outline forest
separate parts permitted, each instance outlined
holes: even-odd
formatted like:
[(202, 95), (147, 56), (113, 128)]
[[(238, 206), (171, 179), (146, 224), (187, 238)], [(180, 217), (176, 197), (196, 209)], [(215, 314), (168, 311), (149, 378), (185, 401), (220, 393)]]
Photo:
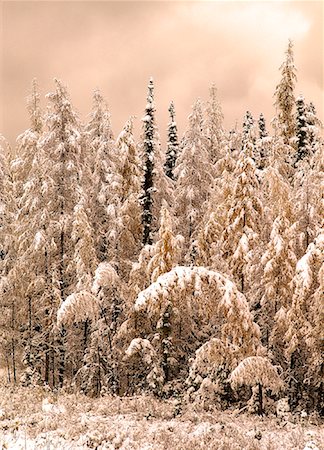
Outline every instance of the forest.
[(29, 128), (18, 136), (14, 148), (2, 137), (0, 160), (0, 361), (9, 383), (78, 391), (94, 399), (108, 393), (121, 398), (146, 393), (161, 399), (177, 398), (179, 414), (184, 404), (214, 405), (221, 410), (240, 408), (261, 415), (275, 409), (276, 402), (286, 397), (289, 411), (324, 414), (324, 151), (321, 123), (317, 116), (314, 104), (295, 92), (298, 73), (294, 64), (293, 43), (289, 42), (274, 88), (275, 115), (269, 125), (262, 114), (256, 119), (247, 111), (240, 124), (226, 131), (216, 86), (212, 85), (206, 103), (198, 99), (193, 105), (185, 132), (180, 136), (176, 120), (176, 105), (171, 101), (166, 147), (162, 146), (156, 120), (153, 79), (149, 80), (140, 138), (135, 139), (132, 115), (116, 138), (112, 130), (110, 113), (105, 100), (97, 89), (93, 95), (93, 107), (88, 120), (84, 123), (74, 109), (64, 83), (55, 79), (55, 89), (46, 96), (47, 106), (43, 110), (37, 80), (33, 81), (27, 107), (30, 119)]

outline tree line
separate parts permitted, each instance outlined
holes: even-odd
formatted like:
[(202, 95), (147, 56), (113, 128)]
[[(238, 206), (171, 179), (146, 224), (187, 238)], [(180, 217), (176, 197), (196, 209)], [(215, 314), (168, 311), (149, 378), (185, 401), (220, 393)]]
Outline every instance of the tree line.
[(18, 137), (16, 147), (12, 148), (2, 139), (0, 170), (0, 246), (1, 258), (0, 343), (2, 364), (6, 366), (9, 380), (27, 385), (46, 384), (53, 388), (76, 388), (87, 394), (98, 396), (107, 391), (124, 396), (147, 390), (161, 397), (177, 396), (183, 401), (217, 403), (222, 409), (244, 401), (261, 413), (265, 410), (264, 397), (288, 396), (290, 408), (323, 413), (324, 400), (323, 377), (324, 208), (323, 185), (324, 154), (320, 123), (313, 104), (295, 96), (296, 75), (292, 42), (289, 43), (274, 96), (276, 110), (271, 133), (262, 114), (256, 121), (248, 110), (241, 126), (226, 131), (216, 87), (212, 86), (206, 104), (200, 100), (194, 102), (186, 130), (181, 138), (177, 128), (175, 105), (171, 101), (166, 150), (162, 148), (155, 118), (154, 83), (150, 78), (141, 136), (137, 142), (133, 130), (134, 117), (130, 117), (117, 138), (113, 135), (108, 107), (99, 90), (94, 91), (92, 112), (87, 123), (83, 123), (73, 108), (66, 88), (61, 81), (55, 79), (55, 91), (46, 96), (48, 103), (46, 110), (42, 111), (39, 90), (34, 79), (28, 103), (30, 127)]

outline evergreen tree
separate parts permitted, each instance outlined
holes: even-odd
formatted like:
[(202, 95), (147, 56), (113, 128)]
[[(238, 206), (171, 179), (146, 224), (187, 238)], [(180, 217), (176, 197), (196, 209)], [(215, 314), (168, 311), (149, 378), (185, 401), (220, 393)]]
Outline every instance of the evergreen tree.
[(268, 133), (266, 129), (266, 125), (264, 115), (261, 113), (259, 117), (258, 123), (259, 131), (259, 137), (260, 139), (265, 138), (268, 136)]
[(176, 163), (178, 152), (179, 147), (178, 138), (177, 125), (175, 121), (175, 113), (174, 104), (172, 101), (169, 107), (170, 121), (168, 125), (168, 136), (167, 149), (165, 166), (165, 172), (168, 177), (172, 180), (174, 180), (174, 170)]
[(268, 163), (270, 147), (270, 144), (269, 140), (272, 139), (268, 137), (268, 133), (266, 127), (265, 119), (262, 112), (259, 117), (258, 124), (259, 137), (256, 141), (255, 150), (256, 162), (258, 169), (264, 169)]
[(152, 221), (153, 217), (152, 213), (153, 201), (154, 179), (154, 160), (156, 148), (155, 135), (156, 126), (155, 123), (154, 87), (153, 80), (152, 77), (149, 81), (148, 88), (147, 103), (143, 120), (143, 167), (144, 177), (142, 187), (142, 193), (140, 198), (142, 206), (143, 241), (144, 245), (152, 243)]
[(309, 147), (307, 132), (306, 121), (306, 107), (304, 98), (301, 94), (296, 101), (296, 127), (297, 147), (297, 151), (295, 159), (295, 166), (306, 157), (309, 157), (308, 151)]

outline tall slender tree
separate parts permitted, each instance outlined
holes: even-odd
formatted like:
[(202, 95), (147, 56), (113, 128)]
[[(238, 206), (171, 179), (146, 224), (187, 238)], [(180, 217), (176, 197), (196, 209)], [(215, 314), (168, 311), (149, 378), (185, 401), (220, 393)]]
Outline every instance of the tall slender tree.
[(281, 79), (275, 90), (275, 105), (277, 113), (276, 117), (273, 123), (278, 134), (282, 137), (285, 144), (290, 146), (291, 140), (295, 135), (295, 121), (294, 112), (295, 102), (294, 89), (297, 78), (296, 73), (296, 68), (294, 64), (293, 44), (291, 40), (289, 40), (288, 47), (286, 53), (286, 57), (280, 68), (281, 72)]
[(170, 117), (170, 121), (168, 125), (168, 137), (166, 159), (164, 167), (166, 175), (174, 181), (174, 170), (176, 163), (179, 147), (178, 136), (177, 125), (175, 121), (175, 111), (174, 104), (175, 103), (171, 102), (169, 108)]
[(155, 122), (154, 84), (152, 77), (149, 81), (148, 87), (147, 104), (145, 110), (145, 114), (143, 118), (143, 138), (142, 136), (143, 144), (143, 165), (144, 177), (142, 187), (142, 193), (140, 198), (142, 206), (143, 241), (144, 245), (152, 243), (152, 223), (153, 217), (152, 213), (153, 201), (154, 179), (154, 166), (156, 146), (155, 135), (155, 131), (156, 127)]

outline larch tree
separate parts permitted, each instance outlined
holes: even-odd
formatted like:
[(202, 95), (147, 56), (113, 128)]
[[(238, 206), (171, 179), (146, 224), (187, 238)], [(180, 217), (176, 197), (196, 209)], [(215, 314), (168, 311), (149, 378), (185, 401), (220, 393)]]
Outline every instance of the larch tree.
[(204, 212), (205, 202), (208, 200), (213, 181), (213, 167), (208, 149), (208, 142), (206, 134), (201, 101), (197, 100), (189, 117), (189, 127), (184, 137), (183, 147), (180, 156), (178, 157), (177, 164), (175, 171), (176, 178), (175, 203), (175, 214), (179, 221), (179, 233), (183, 235), (185, 239), (185, 245), (189, 248), (193, 236), (197, 230), (201, 221)]
[(10, 148), (1, 136), (0, 153), (0, 309), (1, 313), (0, 328), (0, 342), (3, 366), (7, 368), (7, 380), (15, 383), (19, 380), (17, 376), (18, 370), (18, 361), (21, 360), (21, 351), (23, 344), (23, 340), (20, 326), (21, 322), (24, 317), (20, 286), (18, 283), (22, 274), (17, 270), (18, 252), (16, 221), (18, 207), (15, 194), (14, 180), (11, 168)]
[[(35, 330), (36, 324), (33, 302), (39, 294), (38, 274), (33, 271), (34, 264), (31, 263), (32, 253), (25, 250), (34, 239), (35, 231), (30, 222), (30, 216), (37, 207), (37, 202), (32, 197), (37, 187), (37, 180), (32, 173), (35, 160), (38, 153), (38, 145), (42, 135), (43, 127), (43, 119), (40, 104), (40, 96), (36, 80), (33, 80), (31, 92), (27, 99), (27, 107), (30, 123), (30, 127), (17, 138), (16, 154), (8, 159), (7, 175), (6, 179), (8, 183), (6, 190), (6, 197), (11, 199), (6, 208), (6, 217), (11, 216), (10, 232), (6, 239), (10, 245), (6, 253), (11, 266), (6, 268), (8, 285), (6, 292), (12, 299), (12, 304), (19, 313), (19, 321), (17, 316), (15, 320), (21, 331), (20, 335), (21, 347), (23, 347), (22, 357), (27, 378), (33, 377), (35, 381), (39, 376), (39, 358), (37, 354), (40, 347)], [(29, 201), (25, 198), (28, 192)]]
[(84, 356), (86, 352), (91, 331), (91, 320), (95, 320), (98, 316), (98, 301), (91, 293), (94, 274), (98, 264), (97, 259), (93, 228), (87, 212), (87, 206), (88, 202), (85, 193), (80, 188), (80, 199), (78, 203), (74, 208), (71, 239), (74, 245), (74, 257), (70, 263), (76, 276), (75, 286), (74, 290), (61, 305), (57, 313), (59, 326), (66, 326), (66, 354), (70, 367), (71, 379), (78, 370), (82, 367)]
[[(261, 248), (257, 244), (261, 234), (261, 223), (263, 212), (262, 203), (260, 199), (260, 187), (259, 182), (256, 176), (256, 168), (252, 156), (252, 145), (249, 141), (245, 146), (237, 162), (234, 173), (235, 183), (230, 199), (225, 228), (221, 238), (221, 249), (224, 259), (228, 261), (229, 267), (242, 292), (245, 292), (248, 287), (253, 268), (256, 262), (257, 248)], [(257, 276), (254, 270), (253, 277)]]
[(284, 144), (291, 145), (292, 143), (291, 139), (295, 137), (295, 119), (294, 115), (295, 101), (294, 90), (297, 77), (296, 74), (296, 68), (294, 64), (293, 44), (291, 40), (289, 40), (288, 47), (286, 53), (286, 57), (280, 68), (281, 72), (281, 79), (275, 90), (275, 105), (277, 113), (273, 123), (276, 131), (283, 138)]
[(221, 255), (220, 242), (221, 244), (221, 237), (226, 225), (227, 215), (230, 205), (232, 190), (232, 186), (234, 182), (234, 171), (236, 163), (231, 153), (229, 143), (224, 146), (224, 155), (218, 160), (214, 166), (215, 172), (215, 177), (209, 199), (206, 208), (197, 236), (195, 243), (196, 259), (197, 264), (226, 272), (225, 266), (226, 264)]
[(142, 324), (138, 329), (144, 336), (152, 336), (153, 347), (161, 337), (155, 335), (157, 329), (163, 325), (164, 312), (168, 312), (168, 338), (172, 343), (172, 352), (170, 356), (168, 373), (174, 376), (179, 372), (181, 366), (198, 347), (218, 330), (218, 335), (229, 352), (231, 350), (231, 358), (240, 359), (258, 352), (260, 333), (258, 326), (254, 323), (245, 297), (228, 278), (219, 273), (207, 269), (203, 267), (183, 267), (177, 266), (167, 273), (162, 275), (145, 290), (140, 293), (135, 303), (135, 311)]
[(138, 199), (141, 189), (141, 183), (142, 171), (140, 165), (140, 160), (138, 152), (138, 148), (135, 142), (133, 134), (133, 116), (126, 123), (123, 129), (116, 140), (116, 149), (119, 161), (116, 168), (120, 178), (119, 191), (120, 204), (118, 215), (118, 221), (119, 225), (117, 246), (118, 248), (119, 270), (120, 274), (126, 275), (128, 277), (132, 264), (136, 259), (141, 247), (142, 241), (141, 207)]
[(32, 167), (33, 160), (37, 151), (37, 144), (43, 130), (44, 121), (42, 111), (40, 105), (40, 95), (37, 80), (33, 79), (31, 91), (27, 99), (27, 108), (29, 116), (30, 126), (26, 131), (18, 136), (16, 154), (12, 162), (12, 170), (14, 175), (16, 195), (18, 199), (22, 196), (23, 184), (27, 181), (29, 173)]
[(279, 375), (276, 367), (272, 365), (270, 361), (267, 358), (259, 356), (252, 356), (243, 360), (232, 372), (229, 378), (233, 388), (236, 389), (241, 385), (255, 386), (258, 390), (257, 394), (258, 400), (258, 414), (262, 416), (264, 412), (263, 401), (263, 389), (270, 390), (277, 394), (284, 386), (284, 385)]
[(74, 209), (79, 200), (79, 186), (83, 171), (82, 160), (83, 143), (81, 122), (73, 109), (66, 89), (60, 81), (55, 80), (56, 88), (55, 92), (48, 95), (52, 105), (46, 117), (47, 128), (38, 143), (38, 152), (34, 159), (29, 182), (25, 183), (22, 213), (24, 209), (28, 211), (28, 219), (22, 223), (21, 237), (20, 250), (22, 254), (21, 262), (27, 267), (30, 276), (29, 289), (25, 291), (25, 301), (28, 302), (29, 290), (36, 302), (33, 308), (37, 311), (36, 324), (43, 347), (41, 355), (44, 381), (52, 385), (63, 384), (65, 370), (64, 333), (58, 335), (55, 327), (57, 309), (75, 289), (76, 277), (71, 265), (74, 255), (74, 245), (71, 238)]
[(87, 144), (89, 151), (87, 166), (84, 172), (84, 182), (89, 185), (85, 187), (89, 200), (89, 207), (93, 225), (98, 231), (96, 236), (97, 256), (100, 261), (116, 258), (117, 238), (117, 233), (116, 228), (118, 221), (119, 198), (118, 193), (120, 178), (116, 170), (118, 160), (111, 126), (110, 115), (107, 105), (100, 92), (96, 90), (93, 96), (93, 109), (88, 123), (85, 128), (85, 132)]
[[(318, 364), (318, 357), (321, 350), (321, 333), (317, 335), (318, 325), (318, 308), (322, 310), (318, 303), (318, 298), (322, 298), (322, 282), (321, 277), (324, 260), (324, 234), (322, 228), (315, 240), (309, 245), (305, 254), (297, 263), (295, 275), (293, 280), (294, 288), (294, 293), (291, 306), (286, 314), (287, 330), (284, 337), (286, 344), (286, 353), (290, 366), (290, 375), (289, 388), (288, 392), (291, 406), (295, 406), (299, 404), (302, 399), (302, 390), (308, 393), (308, 402), (313, 403), (318, 395), (323, 395), (323, 383), (318, 383), (318, 377), (310, 375), (310, 371), (308, 367), (311, 362), (317, 361), (316, 366), (317, 374), (320, 379), (320, 364)], [(312, 343), (315, 344), (312, 348)]]
[(297, 260), (295, 253), (294, 236), (295, 230), (283, 213), (274, 220), (267, 249), (262, 257), (261, 262), (263, 269), (261, 284), (263, 292), (261, 300), (262, 312), (261, 311), (262, 318), (258, 319), (263, 321), (265, 328), (263, 331), (264, 335), (264, 340), (268, 343), (269, 336), (273, 327), (276, 314), (280, 308), (288, 308), (291, 304), (293, 292), (292, 281), (295, 271)]
[(207, 103), (206, 114), (206, 133), (207, 137), (210, 156), (212, 163), (215, 163), (222, 155), (222, 146), (224, 138), (224, 134), (223, 121), (224, 118), (221, 106), (217, 96), (217, 88), (213, 83), (209, 90), (209, 99)]
[(179, 150), (178, 134), (177, 125), (175, 119), (175, 111), (174, 104), (175, 103), (171, 102), (169, 107), (170, 121), (168, 125), (168, 137), (166, 157), (165, 165), (164, 166), (166, 175), (172, 180), (175, 178), (174, 173), (174, 169), (176, 165), (176, 162)]

